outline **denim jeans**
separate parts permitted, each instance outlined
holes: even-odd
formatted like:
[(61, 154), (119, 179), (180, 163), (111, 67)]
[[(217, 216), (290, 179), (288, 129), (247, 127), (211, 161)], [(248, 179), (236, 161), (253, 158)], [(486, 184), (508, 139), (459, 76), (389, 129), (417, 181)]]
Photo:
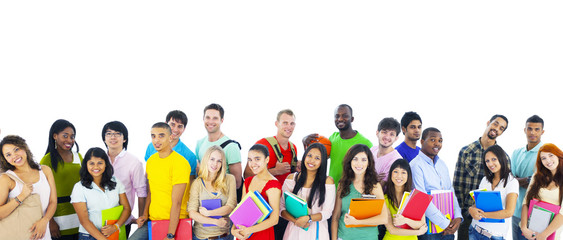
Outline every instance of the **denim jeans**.
[(428, 234), (420, 235), (418, 236), (418, 240), (454, 240), (455, 235), (454, 234), (448, 235), (443, 235), (442, 233), (438, 233), (436, 234)]
[(79, 233), (79, 238), (77, 239), (82, 240), (95, 240), (97, 239), (92, 236), (88, 234), (83, 233)]
[(478, 232), (477, 231), (473, 226), (470, 226), (468, 232), (469, 240), (486, 240), (490, 239), (495, 240), (503, 240), (505, 239), (501, 236), (493, 236), (490, 238)]
[(148, 232), (148, 220), (143, 226), (137, 229), (128, 239), (131, 240), (147, 240), (149, 239)]
[(513, 240), (527, 240), (522, 234), (520, 227), (520, 224), (521, 218), (513, 216), (512, 217), (512, 236)]
[[(234, 239), (233, 235), (230, 234), (224, 237), (218, 238), (216, 239), (218, 240), (232, 240)], [(192, 234), (192, 239), (195, 240), (205, 240), (207, 239), (203, 239), (197, 238), (195, 234)]]

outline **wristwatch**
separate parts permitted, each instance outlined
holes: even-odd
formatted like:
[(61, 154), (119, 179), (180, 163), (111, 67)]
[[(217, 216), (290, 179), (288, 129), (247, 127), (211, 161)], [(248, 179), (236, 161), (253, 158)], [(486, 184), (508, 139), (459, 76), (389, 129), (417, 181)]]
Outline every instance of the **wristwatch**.
[(169, 233), (166, 235), (168, 239), (174, 239), (175, 237), (175, 235), (171, 233)]
[(308, 215), (309, 218), (308, 223), (311, 224), (312, 223), (312, 219), (311, 215)]

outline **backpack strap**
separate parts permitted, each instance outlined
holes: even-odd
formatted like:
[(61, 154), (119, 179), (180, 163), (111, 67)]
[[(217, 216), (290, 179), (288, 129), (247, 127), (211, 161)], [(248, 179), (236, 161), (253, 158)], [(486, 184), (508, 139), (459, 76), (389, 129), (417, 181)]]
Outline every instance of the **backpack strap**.
[(239, 149), (240, 150), (241, 150), (241, 146), (239, 142), (238, 142), (234, 140), (230, 139), (226, 141), (221, 144), (220, 147), (224, 149), (228, 144), (233, 143), (237, 144)]
[[(283, 162), (283, 157), (284, 157), (281, 151), (281, 149), (277, 140), (275, 137), (269, 137), (265, 138), (272, 147), (278, 159), (278, 162)], [(289, 143), (291, 149), (292, 155), (291, 165), (292, 167), (293, 168), (297, 166), (297, 157), (296, 150), (294, 146), (290, 141)]]

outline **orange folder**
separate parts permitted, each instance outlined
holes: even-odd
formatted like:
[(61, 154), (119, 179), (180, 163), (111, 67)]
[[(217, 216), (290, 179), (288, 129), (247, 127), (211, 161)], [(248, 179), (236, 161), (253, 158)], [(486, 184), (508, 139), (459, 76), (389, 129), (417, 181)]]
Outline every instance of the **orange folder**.
[[(366, 219), (381, 214), (382, 208), (383, 208), (384, 200), (382, 199), (373, 199), (355, 198), (351, 200), (349, 210), (349, 214), (357, 219), (361, 220), (362, 219)], [(346, 227), (369, 227), (376, 226), (378, 225), (346, 225)]]
[[(119, 238), (120, 232), (118, 231), (114, 232), (113, 234), (106, 238), (109, 240), (119, 240)], [(118, 220), (106, 220), (106, 225), (112, 225), (118, 222), (116, 221)]]

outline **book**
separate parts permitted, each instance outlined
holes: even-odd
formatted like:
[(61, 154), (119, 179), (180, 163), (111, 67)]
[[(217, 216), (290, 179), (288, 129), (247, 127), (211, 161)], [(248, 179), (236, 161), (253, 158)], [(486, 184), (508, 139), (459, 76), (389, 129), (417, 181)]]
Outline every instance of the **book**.
[(554, 213), (550, 211), (538, 206), (539, 205), (535, 205), (532, 209), (528, 222), (528, 228), (534, 232), (538, 233), (542, 232), (548, 227), (554, 216)]
[[(299, 218), (300, 217), (309, 215), (309, 211), (308, 206), (306, 201), (298, 196), (290, 192), (285, 191), (284, 193), (285, 207), (289, 214), (295, 218)], [(303, 230), (308, 230), (308, 227)]]
[[(161, 240), (165, 238), (168, 232), (169, 220), (152, 220), (148, 222), (148, 230), (149, 240)], [(180, 219), (175, 233), (175, 240), (192, 240), (192, 220), (188, 218), (186, 219)]]
[[(355, 198), (351, 200), (349, 210), (349, 214), (357, 219), (361, 220), (382, 214), (381, 213), (384, 202), (384, 199), (373, 199)], [(346, 225), (346, 227), (368, 227), (375, 226), (377, 225)]]
[(264, 220), (269, 217), (269, 216), (273, 210), (270, 205), (269, 205), (258, 191), (254, 191), (254, 194), (251, 194), (250, 197), (256, 204), (261, 211), (262, 211), (263, 215), (258, 221), (257, 223), (261, 223)]
[[(502, 199), (499, 191), (474, 191), (475, 202), (476, 208), (483, 210), (485, 212), (493, 212), (505, 209), (502, 204)], [(503, 223), (505, 222), (505, 219), (482, 218), (479, 222)]]
[[(111, 225), (115, 224), (120, 217), (123, 211), (123, 207), (124, 206), (120, 205), (113, 208), (107, 209), (105, 209), (101, 211), (102, 217), (102, 226)], [(116, 240), (126, 240), (127, 236), (126, 235), (125, 226), (120, 226), (120, 231), (115, 233), (110, 236), (111, 239)]]
[[(422, 192), (416, 189), (415, 188), (409, 196), (408, 200), (405, 204), (403, 211), (400, 214), (407, 218), (417, 221), (421, 221), (424, 214), (431, 202), (433, 197), (430, 195)], [(397, 227), (405, 229), (412, 229), (407, 223)]]
[(403, 210), (406, 205), (406, 201), (407, 203), (410, 197), (411, 192), (405, 192), (404, 191), (403, 196), (401, 200), (401, 204), (400, 202), (399, 208), (397, 212), (399, 214), (401, 214)]
[[(217, 209), (221, 207), (221, 199), (205, 199), (201, 201), (201, 206), (207, 209), (208, 210), (212, 210)], [(211, 224), (203, 224), (203, 227), (208, 227), (215, 226), (217, 225)], [(211, 218), (217, 219), (221, 218), (221, 216), (208, 216)]]
[(259, 208), (254, 201), (250, 196), (255, 193), (251, 192), (244, 196), (241, 201), (230, 214), (229, 217), (233, 223), (238, 229), (239, 224), (240, 225), (247, 227), (254, 226), (263, 215), (263, 212)]
[[(453, 191), (449, 190), (432, 190), (428, 193), (433, 197), (431, 202), (437, 207), (440, 212), (450, 220), (455, 218), (454, 209), (454, 196)], [(428, 233), (431, 234), (439, 233), (443, 231), (439, 226), (428, 220)]]
[[(528, 217), (529, 219), (532, 212), (534, 206), (538, 206), (553, 213), (555, 215), (560, 212), (561, 206), (552, 204), (547, 202), (541, 201), (537, 199), (531, 199), (530, 202), (528, 212)], [(555, 232), (548, 237), (547, 236), (547, 240), (554, 240), (556, 232)]]

